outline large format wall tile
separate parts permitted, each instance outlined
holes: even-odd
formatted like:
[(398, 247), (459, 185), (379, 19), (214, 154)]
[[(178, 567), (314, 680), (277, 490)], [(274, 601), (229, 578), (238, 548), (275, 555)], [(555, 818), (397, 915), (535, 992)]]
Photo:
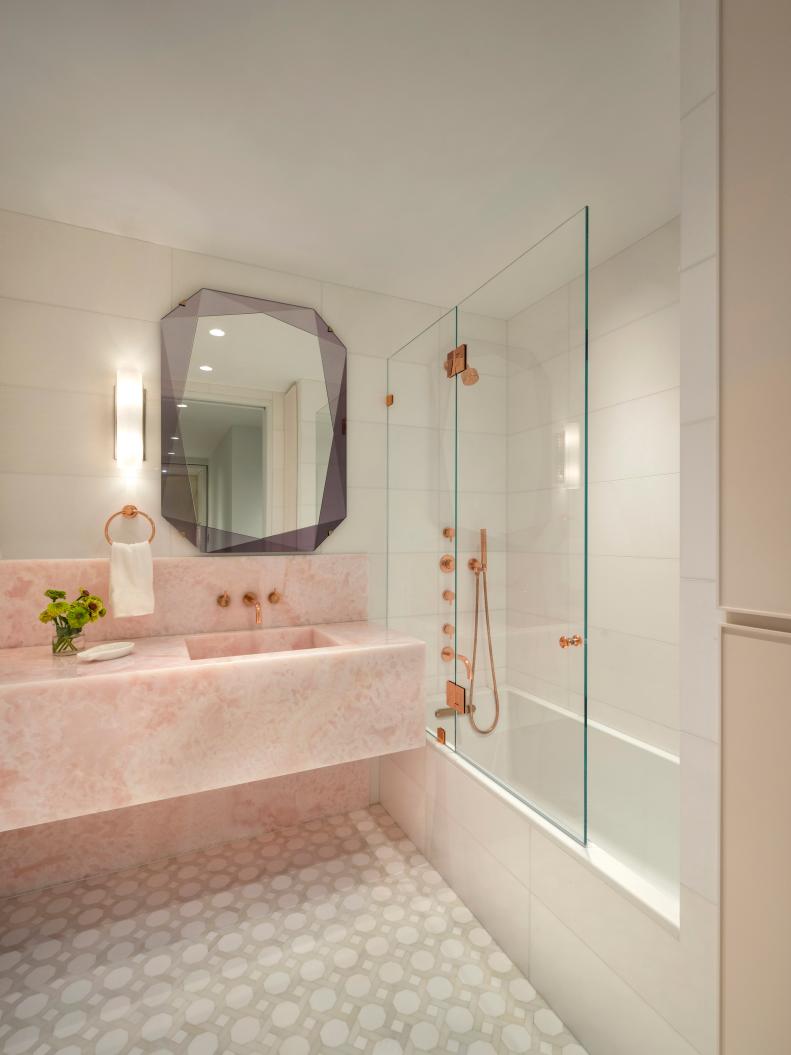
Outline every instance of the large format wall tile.
[(589, 416), (589, 479), (591, 483), (609, 480), (679, 472), (679, 399), (678, 388), (591, 412)]
[(589, 298), (590, 308), (589, 328), (591, 341), (629, 324), (678, 301), (679, 221), (675, 219), (633, 244), (603, 263), (591, 269)]
[[(157, 392), (149, 406), (150, 414), (158, 416), (156, 400), (159, 391), (160, 335), (158, 322), (133, 319), (85, 310), (0, 297), (0, 345), (3, 363), (2, 384), (39, 389), (51, 389), (59, 393), (76, 392), (101, 394), (110, 406), (116, 370), (132, 365), (141, 370), (146, 388)], [(25, 402), (32, 403), (32, 392)], [(108, 440), (112, 448), (112, 434)]]
[(443, 308), (416, 302), (403, 300), (376, 293), (330, 284), (323, 284), (323, 312), (327, 321), (336, 331), (345, 344), (357, 354), (381, 357), (390, 356), (424, 329), (436, 321), (443, 313)]
[(632, 987), (612, 970), (568, 927), (562, 923), (535, 897), (531, 897), (531, 978), (538, 988), (584, 1041), (591, 1055), (674, 1055), (701, 1055), (687, 1041), (637, 994)]
[(600, 556), (612, 556), (679, 559), (679, 473), (665, 474), (591, 483), (589, 489), (589, 553)]
[(214, 289), (310, 307), (322, 313), (322, 292), (320, 282), (306, 278), (225, 259), (212, 257), (197, 253), (173, 250), (173, 287), (172, 292), (173, 306), (202, 288)]
[(712, 94), (684, 117), (681, 124), (682, 178), (681, 189), (683, 221), (681, 244), (681, 267), (686, 268), (716, 254), (718, 246), (718, 179), (717, 175), (718, 155), (718, 124), (719, 116), (716, 96)]
[(0, 267), (0, 296), (91, 311), (133, 319), (158, 321), (171, 307), (171, 249), (159, 245), (8, 212), (0, 212), (0, 239), (4, 246)]
[(627, 634), (631, 633), (667, 643), (677, 644), (679, 616), (679, 566), (677, 560), (665, 559), (590, 556), (588, 564), (589, 572), (589, 622), (594, 626)]
[(532, 892), (550, 912), (591, 949), (622, 979), (627, 979), (640, 996), (677, 1029), (692, 1040), (700, 1051), (715, 1055), (716, 991), (717, 912), (713, 906), (693, 894), (683, 895), (684, 932), (681, 936), (658, 922), (636, 905), (626, 902), (613, 886), (592, 870), (584, 867), (552, 839), (539, 832), (532, 835)]
[(589, 350), (589, 406), (592, 410), (678, 387), (680, 362), (679, 349), (679, 306), (676, 302), (592, 341)]

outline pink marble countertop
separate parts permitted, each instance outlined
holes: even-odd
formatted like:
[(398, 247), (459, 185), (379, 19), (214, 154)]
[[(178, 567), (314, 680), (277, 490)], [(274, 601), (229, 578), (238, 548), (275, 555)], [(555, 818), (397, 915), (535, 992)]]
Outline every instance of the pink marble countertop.
[[(265, 662), (288, 655), (313, 655), (318, 649), (286, 649), (254, 653), (193, 659), (188, 652), (187, 642), (220, 638), (220, 633), (198, 634), (129, 639), (134, 645), (134, 652), (122, 658), (98, 662), (79, 662), (76, 657), (53, 656), (50, 646), (31, 646), (0, 649), (0, 689), (42, 682), (69, 682), (80, 679), (178, 668), (232, 663)], [(332, 651), (341, 648), (363, 649), (416, 644), (416, 639), (367, 622), (352, 622), (288, 628), (263, 628), (223, 632), (222, 637), (231, 639), (237, 636), (251, 639), (258, 635), (265, 637), (278, 631), (314, 629), (333, 639)], [(105, 643), (87, 640), (86, 648)]]
[[(0, 832), (354, 761), (420, 746), (424, 740), (424, 643), (363, 621), (307, 627), (231, 631), (218, 634), (141, 638), (130, 656), (101, 663), (80, 663), (74, 658), (53, 657), (47, 645), (0, 650)], [(278, 640), (278, 633), (288, 649), (297, 640), (315, 647), (240, 655), (221, 654), (241, 642), (245, 647)], [(207, 643), (216, 645), (220, 656), (192, 660), (189, 649), (202, 654)]]

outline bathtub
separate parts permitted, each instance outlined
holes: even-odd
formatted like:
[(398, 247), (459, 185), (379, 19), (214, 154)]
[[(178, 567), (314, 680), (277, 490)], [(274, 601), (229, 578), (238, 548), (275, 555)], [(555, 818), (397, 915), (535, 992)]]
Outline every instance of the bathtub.
[[(615, 864), (658, 892), (663, 901), (677, 901), (679, 880), (680, 772), (679, 757), (590, 719), (588, 723), (588, 840), (591, 850), (610, 860), (609, 871), (616, 871)], [(584, 807), (584, 728), (582, 716), (519, 689), (506, 685), (501, 688), (501, 719), (495, 732), (483, 737), (475, 732), (466, 717), (456, 719), (456, 752), (514, 795), (575, 838), (582, 839)], [(476, 690), (476, 706), (480, 707), (482, 724), (489, 721), (494, 707), (490, 688)], [(449, 744), (453, 744), (452, 722), (444, 722)], [(438, 723), (432, 716), (429, 732), (434, 732)]]

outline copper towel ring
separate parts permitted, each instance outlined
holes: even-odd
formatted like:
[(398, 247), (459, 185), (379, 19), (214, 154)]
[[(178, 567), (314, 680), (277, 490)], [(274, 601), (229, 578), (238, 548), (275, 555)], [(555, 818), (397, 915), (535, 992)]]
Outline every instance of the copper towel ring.
[(110, 516), (107, 520), (104, 527), (104, 534), (107, 542), (112, 545), (112, 540), (109, 533), (109, 525), (116, 517), (121, 516), (125, 518), (133, 518), (139, 515), (149, 522), (151, 528), (151, 532), (147, 541), (150, 545), (156, 534), (156, 527), (152, 518), (147, 514), (132, 504), (127, 504), (120, 510)]

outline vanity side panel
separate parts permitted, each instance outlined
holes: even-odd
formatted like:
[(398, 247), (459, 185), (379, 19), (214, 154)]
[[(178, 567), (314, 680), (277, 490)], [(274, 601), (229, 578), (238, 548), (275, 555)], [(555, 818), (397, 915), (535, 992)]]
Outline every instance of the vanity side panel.
[(38, 825), (0, 833), (0, 897), (90, 876), (121, 870), (219, 843), (241, 840), (329, 815), (365, 808), (371, 802), (369, 762), (361, 761), (266, 780)]

